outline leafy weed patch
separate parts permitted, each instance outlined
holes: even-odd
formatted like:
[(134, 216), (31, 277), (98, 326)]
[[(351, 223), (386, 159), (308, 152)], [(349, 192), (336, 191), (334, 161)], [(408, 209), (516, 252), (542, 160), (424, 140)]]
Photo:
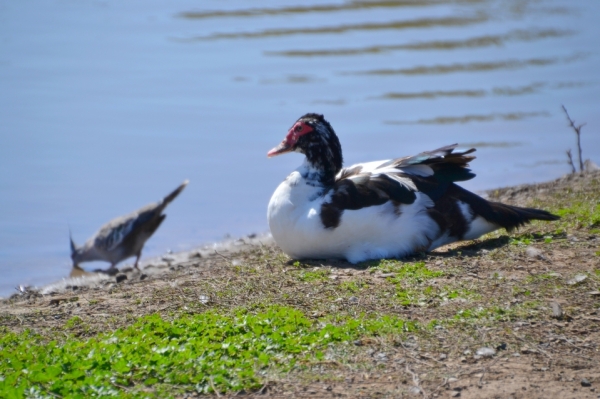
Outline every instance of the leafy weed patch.
[[(261, 371), (269, 369), (288, 371), (299, 363), (322, 359), (324, 350), (328, 345), (348, 341), (363, 336), (416, 330), (416, 324), (406, 322), (396, 317), (385, 316), (378, 320), (364, 318), (319, 322), (308, 319), (301, 311), (287, 307), (274, 307), (263, 313), (250, 314), (242, 310), (230, 316), (209, 312), (168, 321), (157, 315), (146, 316), (130, 326), (86, 340), (81, 340), (71, 337), (64, 342), (45, 342), (42, 337), (31, 332), (20, 334), (5, 331), (0, 339), (0, 349), (3, 359), (0, 368), (0, 396), (6, 398), (19, 398), (24, 396), (99, 397), (104, 396), (147, 397), (149, 389), (153, 396), (170, 397), (178, 392), (191, 391), (203, 393), (257, 389), (261, 384)], [(72, 327), (76, 319), (71, 319), (66, 327)]]

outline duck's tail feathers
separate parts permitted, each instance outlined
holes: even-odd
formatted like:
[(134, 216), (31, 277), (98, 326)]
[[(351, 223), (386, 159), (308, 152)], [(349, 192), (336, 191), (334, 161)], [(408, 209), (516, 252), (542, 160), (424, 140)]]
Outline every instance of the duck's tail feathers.
[(552, 221), (560, 219), (560, 217), (544, 210), (532, 208), (524, 208), (490, 201), (489, 204), (492, 210), (491, 214), (483, 215), (487, 220), (504, 228), (508, 231), (511, 231), (516, 228), (532, 221), (533, 220), (539, 220)]

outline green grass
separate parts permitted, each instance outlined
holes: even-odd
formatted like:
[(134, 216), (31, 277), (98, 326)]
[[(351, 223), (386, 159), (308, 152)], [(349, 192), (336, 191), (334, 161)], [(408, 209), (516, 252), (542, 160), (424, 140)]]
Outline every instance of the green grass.
[(598, 201), (588, 200), (583, 201), (576, 201), (572, 203), (570, 207), (565, 207), (557, 210), (556, 214), (562, 218), (565, 218), (577, 221), (581, 226), (591, 228), (600, 226), (600, 204)]
[(340, 289), (351, 293), (357, 293), (361, 291), (362, 289), (366, 287), (366, 284), (362, 282), (358, 281), (345, 281), (340, 284)]
[(321, 270), (309, 271), (304, 271), (299, 274), (299, 279), (304, 282), (317, 282), (324, 281), (328, 278), (329, 274), (329, 270), (319, 269)]
[(500, 321), (508, 321), (531, 318), (531, 317), (539, 312), (540, 303), (537, 301), (526, 301), (517, 305), (509, 307), (503, 307), (495, 305), (487, 307), (467, 308), (459, 310), (454, 316), (446, 321), (449, 325), (453, 325), (459, 322), (473, 322), (482, 321), (494, 323)]
[(425, 262), (407, 263), (395, 260), (381, 260), (375, 267), (371, 268), (371, 273), (378, 271), (385, 273), (394, 273), (394, 277), (387, 280), (394, 283), (399, 282), (403, 282), (420, 283), (430, 279), (442, 276), (444, 273), (441, 271), (435, 271), (426, 267)]
[[(261, 386), (261, 375), (266, 370), (288, 371), (300, 363), (321, 360), (328, 345), (350, 341), (364, 335), (395, 334), (415, 330), (418, 325), (385, 315), (378, 319), (364, 317), (335, 320), (312, 320), (296, 309), (287, 307), (274, 307), (253, 315), (242, 309), (229, 316), (210, 312), (182, 317), (169, 321), (155, 315), (143, 317), (131, 326), (85, 340), (70, 336), (62, 342), (55, 340), (49, 341), (31, 331), (19, 334), (3, 330), (0, 337), (0, 398), (38, 397), (68, 397), (79, 398), (116, 396), (125, 398), (148, 397), (172, 397), (178, 393), (194, 391), (200, 393), (251, 390)], [(66, 329), (80, 324), (80, 318), (74, 317), (65, 324)]]

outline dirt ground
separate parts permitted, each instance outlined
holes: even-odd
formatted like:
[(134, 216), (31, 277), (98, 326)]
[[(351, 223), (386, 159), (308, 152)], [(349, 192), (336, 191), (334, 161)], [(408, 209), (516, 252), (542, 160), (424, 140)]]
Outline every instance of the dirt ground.
[[(371, 263), (354, 265), (337, 260), (294, 262), (266, 238), (245, 238), (228, 247), (208, 248), (158, 260), (139, 271), (126, 267), (114, 276), (75, 271), (72, 279), (38, 290), (26, 290), (0, 302), (0, 322), (13, 331), (31, 329), (43, 334), (56, 334), (72, 316), (79, 316), (85, 323), (69, 332), (85, 337), (130, 324), (139, 316), (158, 312), (166, 318), (212, 309), (225, 310), (242, 306), (256, 309), (273, 303), (297, 307), (316, 319), (326, 314), (369, 315), (392, 315), (432, 327), (397, 335), (367, 336), (353, 343), (329, 349), (324, 360), (311, 362), (284, 374), (266, 373), (264, 387), (257, 392), (222, 393), (218, 396), (391, 398), (406, 397), (445, 398), (600, 398), (600, 220), (594, 219), (600, 207), (600, 172), (566, 176), (553, 182), (494, 190), (488, 193), (491, 200), (524, 206), (534, 206), (555, 211), (569, 209), (558, 223), (536, 223), (511, 233), (501, 232), (404, 260), (409, 263), (424, 262), (427, 269), (444, 273), (431, 279), (394, 281), (395, 273), (373, 268)], [(310, 280), (307, 273), (321, 278)], [(399, 293), (409, 293), (399, 301)]]

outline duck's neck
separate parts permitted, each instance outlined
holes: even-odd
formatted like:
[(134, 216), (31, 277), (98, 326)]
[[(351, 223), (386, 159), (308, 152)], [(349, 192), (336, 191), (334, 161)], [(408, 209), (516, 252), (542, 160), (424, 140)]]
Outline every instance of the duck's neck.
[(333, 186), (336, 174), (341, 170), (343, 161), (340, 144), (336, 136), (334, 142), (327, 145), (323, 143), (315, 143), (311, 145), (304, 151), (306, 156), (305, 160), (301, 168), (302, 176), (308, 181), (320, 186), (327, 187)]

